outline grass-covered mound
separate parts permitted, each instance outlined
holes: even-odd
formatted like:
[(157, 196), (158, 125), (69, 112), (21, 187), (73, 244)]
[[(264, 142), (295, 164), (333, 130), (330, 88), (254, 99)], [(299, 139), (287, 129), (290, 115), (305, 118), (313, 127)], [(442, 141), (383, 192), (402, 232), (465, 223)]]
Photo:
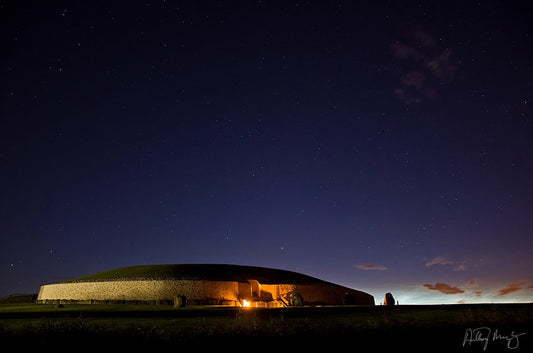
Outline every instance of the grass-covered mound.
[(14, 294), (4, 297), (0, 298), (0, 305), (5, 304), (13, 304), (30, 303), (34, 303), (37, 298), (37, 294)]
[(257, 280), (263, 284), (291, 283), (292, 284), (323, 284), (328, 282), (309, 276), (291, 271), (253, 266), (232, 265), (224, 264), (168, 264), (164, 265), (145, 265), (126, 267), (111, 270), (76, 278), (65, 281), (65, 283), (72, 282), (102, 281), (121, 280), (131, 280), (148, 279), (152, 280), (163, 279), (190, 280), (236, 281), (239, 282), (245, 282), (251, 279)]

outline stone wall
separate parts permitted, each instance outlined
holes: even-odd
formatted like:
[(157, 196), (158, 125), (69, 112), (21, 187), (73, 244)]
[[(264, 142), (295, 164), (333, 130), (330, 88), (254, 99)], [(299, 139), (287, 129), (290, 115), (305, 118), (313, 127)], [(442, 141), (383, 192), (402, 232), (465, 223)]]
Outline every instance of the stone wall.
[(127, 280), (125, 281), (102, 281), (52, 284), (42, 286), (37, 299), (41, 303), (59, 301), (84, 303), (118, 301), (143, 302), (169, 302), (177, 295), (185, 295), (189, 303), (208, 304), (225, 304), (236, 305), (242, 299), (270, 302), (282, 300), (276, 304), (282, 305), (288, 303), (287, 299), (291, 293), (297, 291), (301, 293), (305, 304), (311, 305), (316, 304), (343, 305), (345, 294), (350, 292), (354, 297), (356, 303), (362, 305), (374, 305), (374, 299), (371, 295), (337, 285), (323, 284), (296, 285), (292, 284), (275, 284), (261, 285), (261, 298), (251, 298), (252, 291), (250, 283), (242, 283), (227, 281), (162, 280)]
[(45, 285), (41, 287), (37, 300), (42, 302), (48, 300), (107, 301), (113, 300), (124, 301), (138, 301), (171, 300), (176, 295), (180, 294), (186, 296), (188, 300), (198, 300), (211, 299), (231, 301), (238, 301), (238, 289), (237, 282), (217, 281), (199, 281), (185, 280), (181, 281), (173, 280), (131, 280), (129, 281), (104, 281), (69, 283), (64, 283)]

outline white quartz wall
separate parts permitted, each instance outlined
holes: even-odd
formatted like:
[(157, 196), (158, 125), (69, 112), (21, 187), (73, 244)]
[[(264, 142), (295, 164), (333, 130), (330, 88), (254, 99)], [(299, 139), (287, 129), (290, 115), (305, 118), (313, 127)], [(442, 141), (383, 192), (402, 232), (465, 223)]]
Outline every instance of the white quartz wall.
[(71, 283), (64, 283), (45, 285), (42, 286), (39, 293), (38, 300), (55, 300), (59, 299), (66, 300), (170, 300), (176, 295), (184, 295), (189, 299), (199, 299), (210, 298), (224, 300), (238, 300), (238, 287), (237, 282), (219, 281), (201, 281), (185, 280), (181, 281), (173, 280), (129, 280), (125, 281), (102, 281)]

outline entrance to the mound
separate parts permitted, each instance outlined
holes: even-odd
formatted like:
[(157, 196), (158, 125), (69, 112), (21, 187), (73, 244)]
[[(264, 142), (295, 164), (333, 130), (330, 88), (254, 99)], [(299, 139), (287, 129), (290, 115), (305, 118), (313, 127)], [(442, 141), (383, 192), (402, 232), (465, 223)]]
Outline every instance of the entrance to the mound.
[(260, 298), (261, 296), (261, 285), (257, 280), (253, 280), (251, 279), (247, 281), (250, 283), (251, 287), (251, 292), (252, 298)]

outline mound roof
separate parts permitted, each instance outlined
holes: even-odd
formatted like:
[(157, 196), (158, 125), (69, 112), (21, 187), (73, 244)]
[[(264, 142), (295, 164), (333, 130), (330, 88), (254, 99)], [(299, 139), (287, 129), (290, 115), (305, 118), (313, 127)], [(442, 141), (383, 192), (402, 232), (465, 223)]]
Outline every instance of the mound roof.
[(164, 265), (145, 265), (125, 267), (89, 275), (72, 279), (64, 282), (79, 282), (100, 281), (123, 280), (137, 280), (146, 279), (155, 280), (160, 279), (193, 280), (230, 281), (245, 282), (251, 279), (256, 280), (263, 284), (276, 284), (280, 283), (295, 284), (316, 284), (320, 283), (324, 284), (328, 282), (303, 274), (286, 270), (252, 266), (221, 264), (168, 264)]

